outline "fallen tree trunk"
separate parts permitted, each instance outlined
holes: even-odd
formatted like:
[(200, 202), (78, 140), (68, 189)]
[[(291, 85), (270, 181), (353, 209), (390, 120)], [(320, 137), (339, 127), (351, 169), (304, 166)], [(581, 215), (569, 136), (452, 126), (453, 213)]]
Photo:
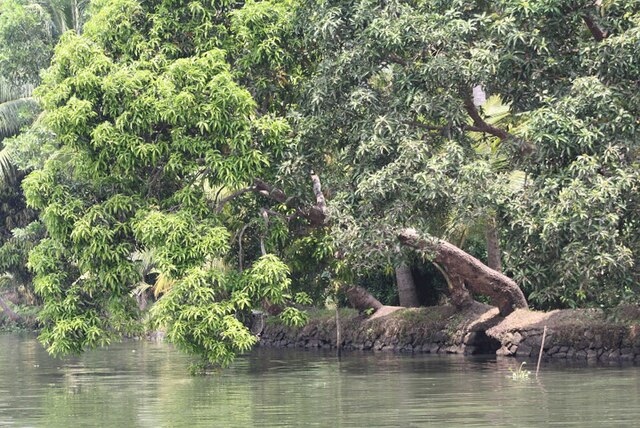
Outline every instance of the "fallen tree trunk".
[(380, 302), (367, 291), (363, 288), (359, 286), (352, 286), (346, 291), (347, 297), (351, 306), (360, 311), (365, 311), (371, 309), (377, 310), (383, 307), (382, 303)]
[(506, 316), (517, 308), (528, 308), (527, 303), (523, 293), (514, 281), (501, 273), (488, 267), (472, 256), (455, 246), (443, 240), (435, 238), (421, 238), (414, 229), (403, 229), (398, 237), (402, 244), (426, 253), (430, 255), (433, 261), (442, 267), (446, 273), (451, 289), (451, 297), (454, 304), (458, 306), (465, 306), (473, 302), (469, 292), (488, 296), (494, 305), (498, 307), (501, 315)]

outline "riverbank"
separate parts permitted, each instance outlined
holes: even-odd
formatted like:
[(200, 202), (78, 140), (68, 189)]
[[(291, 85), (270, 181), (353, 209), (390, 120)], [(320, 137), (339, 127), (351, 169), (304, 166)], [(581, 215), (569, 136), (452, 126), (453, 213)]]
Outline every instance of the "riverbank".
[(311, 311), (311, 318), (305, 327), (287, 327), (273, 319), (257, 321), (261, 327), (260, 345), (266, 347), (313, 348), (336, 349), (339, 342), (341, 349), (427, 353), (472, 354), (493, 354), (526, 358), (538, 356), (545, 325), (547, 329), (544, 347), (544, 356), (555, 359), (640, 361), (640, 308), (628, 306), (619, 308), (608, 314), (595, 309), (561, 310), (543, 312), (517, 310), (505, 318), (500, 316), (496, 308), (478, 302), (462, 312), (451, 306), (443, 306), (416, 308), (394, 308), (385, 315), (368, 317), (349, 309), (340, 311), (340, 339), (337, 334), (335, 311)]

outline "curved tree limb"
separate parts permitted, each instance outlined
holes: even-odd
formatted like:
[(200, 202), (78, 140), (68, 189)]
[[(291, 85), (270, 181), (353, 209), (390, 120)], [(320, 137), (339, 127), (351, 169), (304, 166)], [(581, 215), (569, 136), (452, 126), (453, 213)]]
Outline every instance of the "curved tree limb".
[(353, 286), (347, 289), (346, 294), (350, 304), (356, 309), (360, 311), (365, 311), (372, 308), (376, 311), (384, 306), (380, 302), (367, 291), (363, 287), (357, 286)]
[(501, 273), (491, 269), (475, 258), (457, 247), (443, 240), (435, 238), (421, 238), (414, 229), (403, 229), (399, 235), (399, 239), (402, 244), (420, 251), (426, 252), (431, 254), (434, 262), (438, 263), (447, 273), (453, 287), (452, 294), (452, 300), (459, 306), (464, 306), (471, 301), (467, 296), (469, 290), (473, 293), (485, 295), (491, 298), (494, 305), (498, 307), (502, 316), (506, 316), (517, 308), (528, 308), (527, 303), (523, 293), (514, 281)]
[(473, 129), (474, 131), (487, 133), (497, 137), (504, 140), (514, 137), (506, 131), (489, 124), (482, 118), (474, 103), (472, 96), (466, 96), (464, 100), (464, 105), (465, 109), (473, 121), (475, 129)]

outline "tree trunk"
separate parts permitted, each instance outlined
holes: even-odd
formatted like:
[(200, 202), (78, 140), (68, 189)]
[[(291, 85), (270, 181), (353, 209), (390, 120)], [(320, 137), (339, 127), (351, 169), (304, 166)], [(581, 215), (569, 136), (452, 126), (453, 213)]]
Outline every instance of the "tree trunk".
[(490, 297), (494, 305), (498, 307), (502, 316), (506, 316), (515, 309), (528, 307), (525, 297), (516, 283), (511, 279), (499, 272), (488, 267), (472, 256), (446, 241), (435, 238), (421, 238), (414, 229), (404, 229), (399, 236), (401, 243), (421, 251), (425, 251), (432, 256), (432, 260), (443, 267), (449, 277), (452, 295), (452, 299), (456, 305), (463, 306), (471, 302), (468, 291)]
[(400, 306), (409, 307), (418, 307), (419, 303), (414, 280), (410, 266), (404, 263), (397, 267), (396, 266), (395, 272)]
[(77, 0), (73, 0), (75, 1), (72, 1), (72, 21), (73, 28), (79, 36), (81, 33), (81, 24), (80, 19), (81, 21), (79, 5)]
[(383, 306), (379, 301), (363, 288), (359, 286), (353, 286), (346, 291), (347, 297), (351, 305), (356, 309), (360, 311), (365, 311), (371, 309), (377, 310), (383, 307)]
[(502, 272), (501, 257), (501, 252), (499, 239), (497, 231), (495, 219), (491, 217), (488, 221), (486, 229), (487, 255), (487, 261), (488, 267), (499, 272)]
[(9, 307), (1, 295), (0, 297), (0, 307), (2, 311), (10, 320), (14, 322), (18, 322), (22, 320), (22, 317), (16, 313)]

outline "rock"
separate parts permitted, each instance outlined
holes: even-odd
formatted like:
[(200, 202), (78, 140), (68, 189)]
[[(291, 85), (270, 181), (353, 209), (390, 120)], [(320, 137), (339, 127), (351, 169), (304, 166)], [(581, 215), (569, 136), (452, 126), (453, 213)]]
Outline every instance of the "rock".
[(463, 343), (465, 344), (472, 345), (476, 342), (479, 335), (479, 333), (477, 332), (469, 332), (464, 336)]
[(521, 343), (517, 348), (516, 356), (521, 357), (528, 357), (530, 356), (533, 349), (528, 345), (525, 343)]
[(517, 345), (521, 342), (522, 338), (522, 335), (519, 333), (521, 332), (517, 332), (513, 333), (512, 343), (516, 344)]
[(621, 361), (633, 361), (635, 356), (633, 353), (621, 353), (620, 358)]
[(496, 355), (501, 356), (511, 356), (512, 354), (510, 350), (504, 346), (501, 347), (501, 348), (496, 351)]

